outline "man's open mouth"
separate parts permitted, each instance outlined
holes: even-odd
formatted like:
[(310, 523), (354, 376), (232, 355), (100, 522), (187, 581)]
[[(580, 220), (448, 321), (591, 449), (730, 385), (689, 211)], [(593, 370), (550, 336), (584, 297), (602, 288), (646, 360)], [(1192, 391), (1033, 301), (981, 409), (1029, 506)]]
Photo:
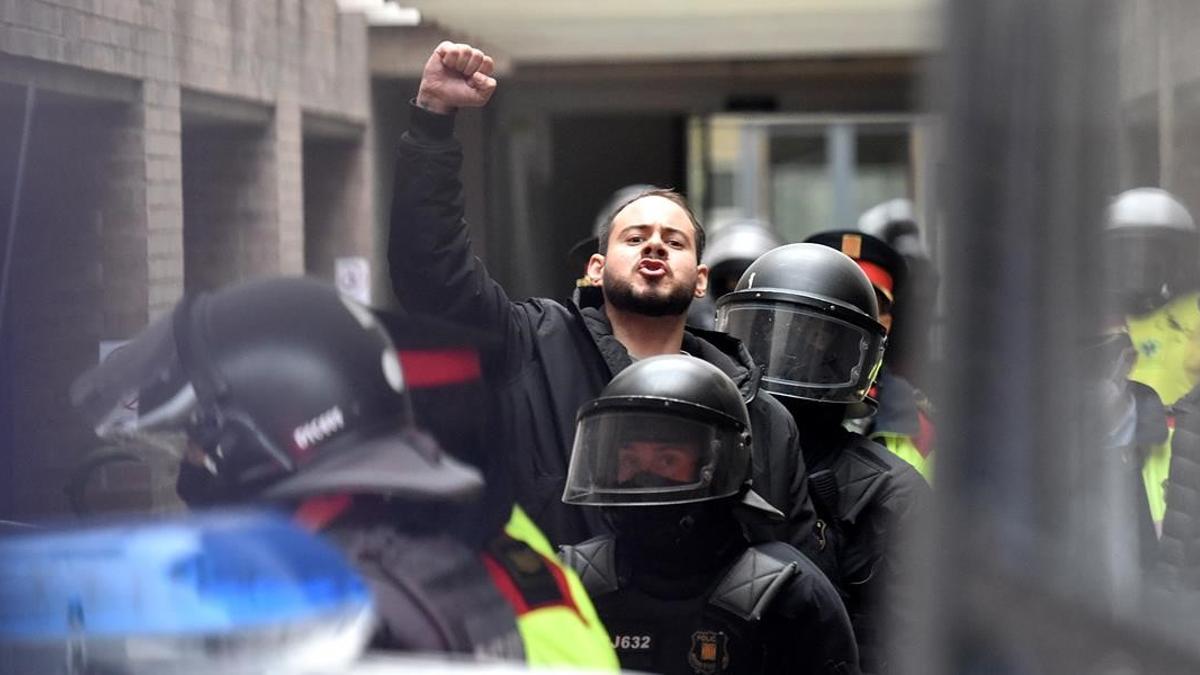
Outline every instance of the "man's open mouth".
[(636, 268), (639, 273), (650, 278), (659, 278), (667, 275), (668, 271), (668, 267), (663, 261), (650, 259), (641, 260)]

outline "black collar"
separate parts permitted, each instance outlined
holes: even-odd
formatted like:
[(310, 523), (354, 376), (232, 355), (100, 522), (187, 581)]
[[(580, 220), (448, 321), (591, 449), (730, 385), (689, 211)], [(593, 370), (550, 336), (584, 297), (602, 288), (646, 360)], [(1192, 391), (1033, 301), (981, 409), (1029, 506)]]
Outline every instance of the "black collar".
[[(709, 331), (688, 326), (685, 330), (682, 343), (682, 350), (715, 366), (731, 378), (741, 391), (745, 402), (750, 403), (757, 396), (759, 380), (759, 369), (754, 366), (744, 345), (738, 339), (723, 333)], [(571, 308), (580, 316), (599, 352), (609, 369), (611, 375), (617, 374), (634, 362), (627, 349), (614, 335), (611, 323), (602, 305), (597, 306), (591, 303), (580, 305), (578, 292)]]

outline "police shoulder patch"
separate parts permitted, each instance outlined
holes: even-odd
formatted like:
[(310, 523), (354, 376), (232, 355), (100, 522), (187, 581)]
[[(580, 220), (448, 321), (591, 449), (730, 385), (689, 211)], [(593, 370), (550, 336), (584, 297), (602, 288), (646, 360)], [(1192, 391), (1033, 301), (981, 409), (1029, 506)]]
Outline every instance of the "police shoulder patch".
[(563, 570), (522, 541), (501, 534), (490, 542), (484, 552), (483, 561), (497, 586), (513, 606), (518, 615), (551, 606), (564, 606), (578, 613)]

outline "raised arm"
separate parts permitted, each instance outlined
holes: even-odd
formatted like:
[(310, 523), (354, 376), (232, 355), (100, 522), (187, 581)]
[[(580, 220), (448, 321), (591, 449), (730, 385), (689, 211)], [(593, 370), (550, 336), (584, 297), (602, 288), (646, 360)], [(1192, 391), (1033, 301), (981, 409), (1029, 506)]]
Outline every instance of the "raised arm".
[(494, 61), (482, 52), (467, 45), (441, 42), (425, 65), (418, 95), (413, 104), (411, 126), (400, 142), (395, 175), (388, 253), (391, 283), (405, 307), (475, 326), (504, 339), (504, 353), (513, 357), (519, 353), (526, 322), (521, 320), (522, 310), (511, 302), (503, 290), (488, 274), (482, 262), (472, 255), (469, 232), (463, 217), (463, 190), (461, 181), (462, 147), (453, 135), (455, 113), (459, 108), (484, 106), (495, 90), (496, 82), (491, 76)]

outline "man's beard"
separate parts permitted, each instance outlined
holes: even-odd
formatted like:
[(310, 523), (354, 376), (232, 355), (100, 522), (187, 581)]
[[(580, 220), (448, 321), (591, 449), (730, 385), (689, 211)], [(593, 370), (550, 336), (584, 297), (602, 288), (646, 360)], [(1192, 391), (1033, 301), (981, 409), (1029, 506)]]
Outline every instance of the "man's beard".
[(629, 281), (612, 277), (606, 268), (604, 272), (603, 291), (605, 301), (618, 309), (629, 313), (652, 317), (677, 316), (686, 313), (693, 299), (694, 287), (690, 288), (683, 284), (676, 286), (665, 295), (649, 293), (637, 293)]

